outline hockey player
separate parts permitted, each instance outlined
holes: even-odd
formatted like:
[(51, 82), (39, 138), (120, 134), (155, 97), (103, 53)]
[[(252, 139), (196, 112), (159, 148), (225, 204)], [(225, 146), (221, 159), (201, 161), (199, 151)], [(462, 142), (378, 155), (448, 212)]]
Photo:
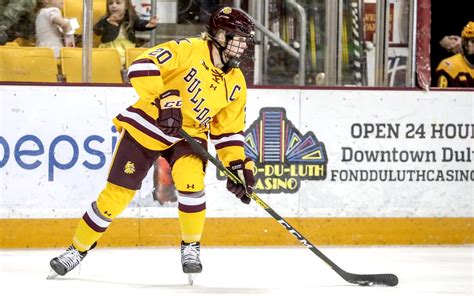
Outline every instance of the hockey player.
[(462, 41), (462, 53), (459, 53), (441, 61), (436, 71), (437, 81), (437, 87), (474, 87), (474, 22), (470, 21), (464, 28), (461, 35)]
[(243, 202), (248, 204), (251, 200), (245, 195), (252, 192), (255, 182), (253, 174), (253, 162), (245, 156), (243, 132), (245, 126), (246, 84), (239, 66), (241, 59), (252, 51), (247, 49), (254, 36), (254, 24), (244, 12), (234, 8), (226, 7), (216, 10), (210, 17), (207, 31), (202, 38), (194, 38), (171, 41), (152, 48), (136, 59), (127, 71), (131, 83), (140, 99), (121, 113), (113, 121), (121, 135), (114, 154), (106, 185), (97, 198), (88, 208), (80, 221), (72, 240), (72, 245), (62, 254), (52, 259), (50, 264), (54, 272), (51, 276), (64, 275), (76, 267), (96, 244), (111, 223), (127, 206), (141, 186), (141, 182), (159, 155), (167, 159), (171, 166), (173, 179), (178, 192), (178, 212), (182, 238), (181, 247), (182, 272), (192, 274), (201, 272), (200, 243), (204, 225), (206, 209), (206, 194), (204, 188), (205, 169), (207, 160), (195, 152), (190, 145), (179, 136), (181, 128), (195, 138), (203, 147), (207, 147), (208, 135), (222, 163), (238, 176), (244, 185), (239, 185), (227, 180), (227, 189), (234, 194)]

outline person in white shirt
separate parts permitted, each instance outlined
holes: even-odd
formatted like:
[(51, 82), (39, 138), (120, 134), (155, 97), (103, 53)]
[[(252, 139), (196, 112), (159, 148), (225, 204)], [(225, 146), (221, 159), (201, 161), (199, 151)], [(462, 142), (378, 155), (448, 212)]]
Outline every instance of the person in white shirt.
[(63, 0), (40, 0), (38, 2), (39, 10), (35, 21), (36, 31), (36, 46), (41, 47), (51, 47), (54, 51), (55, 57), (58, 58), (60, 49), (65, 46), (68, 47), (75, 47), (74, 38), (74, 31), (69, 20), (63, 17), (61, 11), (63, 4)]

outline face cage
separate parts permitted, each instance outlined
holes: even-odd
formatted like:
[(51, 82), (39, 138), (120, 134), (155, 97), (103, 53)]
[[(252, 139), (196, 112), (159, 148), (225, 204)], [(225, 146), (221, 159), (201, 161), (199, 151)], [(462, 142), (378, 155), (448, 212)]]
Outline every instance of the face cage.
[[(474, 55), (474, 48), (473, 50), (474, 44), (474, 37), (466, 37), (462, 38), (462, 43), (463, 49), (466, 55)], [(468, 51), (470, 50), (471, 52)]]
[(463, 39), (462, 37), (462, 43), (463, 53), (465, 57), (471, 65), (474, 65), (474, 38), (468, 38), (464, 37)]
[(237, 63), (237, 68), (239, 63), (244, 60), (253, 60), (254, 43), (254, 37), (246, 37), (245, 41), (234, 40), (232, 35), (226, 35), (226, 46), (222, 53), (223, 55), (231, 66), (235, 63)]

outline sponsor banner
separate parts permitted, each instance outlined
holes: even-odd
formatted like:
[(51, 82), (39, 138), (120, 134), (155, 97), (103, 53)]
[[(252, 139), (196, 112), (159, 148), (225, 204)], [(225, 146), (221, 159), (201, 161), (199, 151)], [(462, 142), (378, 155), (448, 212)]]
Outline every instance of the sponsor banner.
[[(247, 128), (244, 132), (246, 153), (256, 162), (256, 192), (282, 216), (297, 217), (474, 217), (472, 198), (473, 194), (474, 125), (472, 117), (474, 102), (471, 92), (459, 92), (306, 90), (282, 90), (250, 89), (247, 110)], [(0, 94), (1, 105), (0, 138), (0, 171), (1, 197), (0, 218), (79, 218), (104, 186), (113, 150), (117, 142), (118, 134), (110, 121), (113, 117), (137, 99), (133, 88), (2, 86)], [(207, 213), (209, 217), (267, 217), (267, 213), (254, 203), (248, 206), (242, 204), (225, 190), (225, 179), (209, 163), (206, 177)], [(150, 171), (137, 195), (128, 208), (120, 217), (136, 218), (177, 217), (176, 203), (160, 204), (152, 198), (154, 172)], [(211, 145), (210, 152), (216, 154)]]
[(111, 121), (115, 114), (136, 100), (134, 90), (129, 88), (44, 87), (2, 86), (1, 93), (0, 168), (2, 202), (2, 216), (16, 215), (30, 217), (51, 217), (66, 212), (77, 215), (77, 208), (85, 209), (85, 205), (90, 204), (104, 184), (112, 152), (119, 136)]
[[(287, 118), (285, 109), (281, 107), (265, 107), (260, 109), (259, 117), (248, 127), (244, 133), (246, 155), (253, 159), (256, 165), (254, 173), (256, 180), (255, 191), (261, 193), (298, 193), (302, 181), (307, 180), (325, 180), (327, 172), (327, 159), (324, 144), (318, 141), (313, 132), (309, 132), (303, 135), (293, 123)], [(219, 173), (218, 178), (222, 180), (227, 179), (223, 173)]]
[(371, 91), (340, 91), (323, 90), (319, 91), (303, 91), (301, 101), (301, 124), (309, 129), (325, 144), (328, 160), (328, 168), (327, 177), (324, 183), (305, 182), (300, 191), (300, 207), (303, 209), (317, 207), (336, 210), (339, 215), (398, 217), (473, 217), (474, 145), (474, 98), (471, 92)]

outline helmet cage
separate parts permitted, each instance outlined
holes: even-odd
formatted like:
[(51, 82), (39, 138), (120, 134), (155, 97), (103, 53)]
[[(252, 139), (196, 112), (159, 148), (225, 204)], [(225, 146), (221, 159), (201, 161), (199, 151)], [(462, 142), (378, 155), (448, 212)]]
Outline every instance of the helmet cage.
[[(242, 59), (252, 59), (253, 55), (254, 44), (255, 26), (250, 18), (242, 11), (238, 9), (228, 7), (224, 7), (215, 11), (211, 16), (209, 20), (208, 31), (208, 35), (218, 49), (224, 63), (230, 67), (238, 67)], [(215, 38), (220, 29), (225, 31), (225, 44), (223, 45)], [(244, 39), (238, 38), (239, 37), (244, 37)]]
[(474, 22), (470, 21), (463, 29), (462, 34), (461, 32), (462, 41), (462, 45), (463, 53), (466, 58), (470, 63), (474, 65)]
[(226, 37), (226, 43), (224, 48), (223, 53), (227, 60), (233, 59), (246, 60), (253, 60), (254, 42), (254, 36), (249, 37), (245, 37), (237, 35), (233, 35), (227, 34)]

